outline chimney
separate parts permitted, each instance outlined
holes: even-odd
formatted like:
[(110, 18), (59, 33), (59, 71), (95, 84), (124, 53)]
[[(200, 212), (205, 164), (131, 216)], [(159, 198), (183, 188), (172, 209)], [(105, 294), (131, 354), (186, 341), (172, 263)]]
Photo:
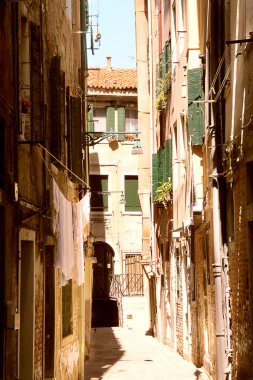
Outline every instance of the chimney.
[(108, 56), (105, 58), (107, 59), (107, 63), (106, 67), (107, 69), (111, 69), (111, 58), (112, 57)]

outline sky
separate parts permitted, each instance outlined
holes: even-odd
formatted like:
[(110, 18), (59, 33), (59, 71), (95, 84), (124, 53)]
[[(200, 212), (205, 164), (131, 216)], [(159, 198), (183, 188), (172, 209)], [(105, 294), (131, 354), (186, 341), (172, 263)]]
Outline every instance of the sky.
[(110, 55), (112, 67), (117, 68), (136, 68), (136, 58), (135, 35), (134, 0), (90, 0), (90, 13), (93, 15), (98, 15), (98, 17), (93, 17), (93, 39), (95, 40), (97, 32), (101, 33), (100, 45), (94, 41), (94, 56), (90, 48), (90, 32), (87, 36), (88, 54), (88, 67), (106, 67), (106, 57)]

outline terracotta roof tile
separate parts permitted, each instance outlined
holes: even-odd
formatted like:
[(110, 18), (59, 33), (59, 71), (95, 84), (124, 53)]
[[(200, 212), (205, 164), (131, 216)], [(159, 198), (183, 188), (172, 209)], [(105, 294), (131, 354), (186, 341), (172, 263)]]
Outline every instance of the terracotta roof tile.
[(87, 80), (88, 88), (110, 90), (137, 90), (137, 79), (136, 70), (134, 69), (98, 68), (90, 68), (88, 71), (88, 78)]

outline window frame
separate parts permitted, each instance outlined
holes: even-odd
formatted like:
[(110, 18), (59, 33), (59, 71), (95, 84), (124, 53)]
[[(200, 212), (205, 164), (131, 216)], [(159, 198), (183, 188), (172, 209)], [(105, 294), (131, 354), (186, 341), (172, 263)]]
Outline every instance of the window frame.
[[(90, 208), (92, 213), (109, 213), (110, 208), (109, 201), (109, 174), (97, 173), (90, 173), (90, 183), (91, 189)], [(91, 177), (103, 177), (105, 180), (107, 177), (107, 187), (105, 191), (103, 188), (103, 184), (101, 185), (101, 189), (95, 190), (97, 189), (92, 189), (92, 182)], [(92, 199), (94, 199), (94, 197), (98, 197), (102, 198), (103, 202), (105, 201), (107, 204), (107, 206), (105, 207), (96, 206), (92, 206)], [(106, 192), (106, 194), (97, 194), (100, 192)]]
[[(124, 175), (124, 191), (126, 204), (125, 202), (125, 213), (141, 214), (141, 206), (138, 194), (138, 184), (139, 178), (137, 174), (133, 174), (129, 173)], [(132, 179), (137, 179), (137, 184), (136, 199), (138, 199), (138, 206), (131, 206), (127, 205), (127, 203), (129, 199), (128, 191), (126, 188), (126, 180), (128, 177), (132, 177)], [(132, 197), (131, 198), (132, 200)]]
[[(73, 284), (71, 279), (70, 279), (67, 284), (62, 287), (62, 331), (61, 336), (62, 334), (62, 339), (64, 339), (72, 335), (73, 335)], [(66, 305), (66, 299), (64, 303), (64, 297), (66, 297), (69, 295), (68, 305)], [(68, 326), (64, 326), (65, 323), (69, 323), (68, 324)], [(66, 310), (67, 306), (69, 306), (68, 310)], [(66, 322), (66, 318), (70, 319)]]

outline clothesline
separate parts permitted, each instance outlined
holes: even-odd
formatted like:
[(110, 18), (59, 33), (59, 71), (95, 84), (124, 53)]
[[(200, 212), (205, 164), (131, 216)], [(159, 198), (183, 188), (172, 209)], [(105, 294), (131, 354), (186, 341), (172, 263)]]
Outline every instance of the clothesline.
[(48, 150), (42, 145), (39, 142), (38, 145), (40, 147), (55, 160), (59, 163), (74, 176), (82, 183), (87, 187), (85, 188), (88, 188), (88, 184), (84, 181), (72, 171), (64, 164), (59, 160)]

